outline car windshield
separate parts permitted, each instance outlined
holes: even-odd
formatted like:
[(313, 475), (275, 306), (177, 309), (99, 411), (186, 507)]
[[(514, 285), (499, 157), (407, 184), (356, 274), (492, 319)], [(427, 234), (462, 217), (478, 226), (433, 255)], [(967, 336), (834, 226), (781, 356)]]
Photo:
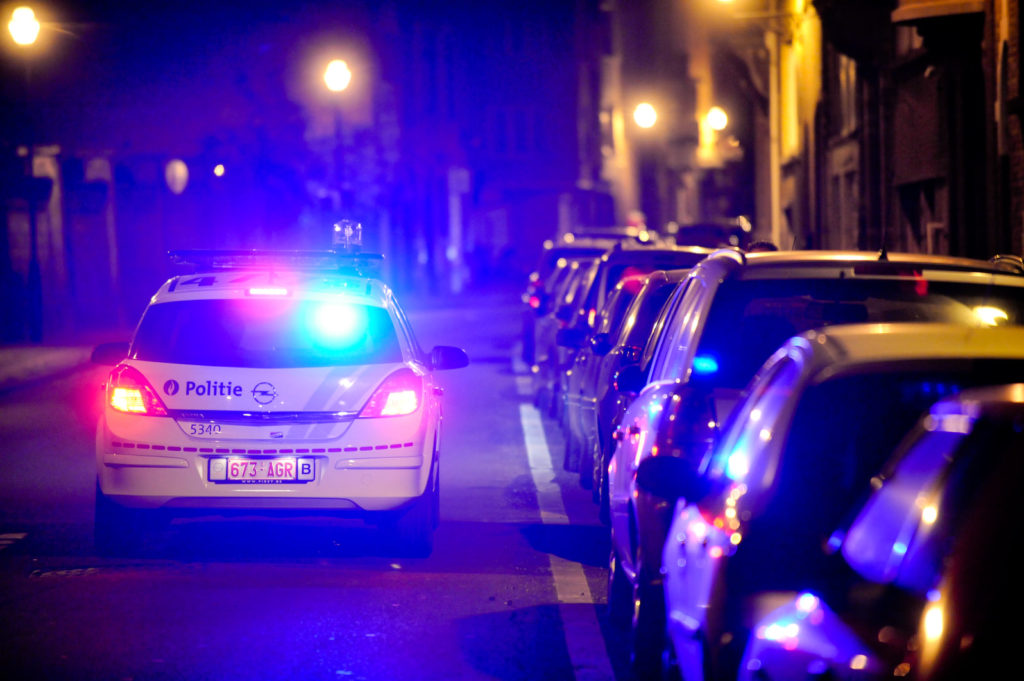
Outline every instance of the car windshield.
[(766, 508), (753, 522), (743, 541), (753, 549), (768, 552), (773, 556), (772, 572), (795, 589), (816, 586), (808, 581), (828, 576), (822, 549), (834, 531), (848, 525), (852, 515), (871, 491), (871, 477), (877, 474), (920, 417), (937, 400), (973, 386), (1024, 379), (1024, 362), (992, 360), (943, 361), (940, 366), (923, 362), (920, 367), (894, 371), (884, 369), (834, 377), (807, 390), (785, 432), (780, 463)]
[(178, 301), (152, 305), (144, 313), (133, 342), (132, 357), (139, 360), (212, 366), (272, 368), (285, 368), (401, 362), (403, 357), (394, 326), (386, 310), (382, 308), (349, 303), (246, 298)]
[(890, 279), (885, 280), (841, 279), (823, 280), (799, 279), (777, 280), (752, 279), (725, 281), (717, 292), (696, 354), (714, 358), (717, 369), (714, 379), (717, 385), (739, 389), (745, 385), (764, 361), (789, 337), (811, 329), (845, 323), (869, 322), (890, 323), (903, 321), (977, 323), (980, 309), (989, 311), (990, 318), (1003, 324), (1020, 324), (1024, 319), (1024, 288), (948, 282)]

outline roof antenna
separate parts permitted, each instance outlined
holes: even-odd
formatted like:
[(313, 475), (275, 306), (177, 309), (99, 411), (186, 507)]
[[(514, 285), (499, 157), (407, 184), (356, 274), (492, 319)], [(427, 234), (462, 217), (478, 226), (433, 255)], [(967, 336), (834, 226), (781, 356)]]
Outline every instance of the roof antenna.
[(881, 262), (888, 262), (888, 255), (886, 247), (883, 245), (879, 252), (878, 259)]

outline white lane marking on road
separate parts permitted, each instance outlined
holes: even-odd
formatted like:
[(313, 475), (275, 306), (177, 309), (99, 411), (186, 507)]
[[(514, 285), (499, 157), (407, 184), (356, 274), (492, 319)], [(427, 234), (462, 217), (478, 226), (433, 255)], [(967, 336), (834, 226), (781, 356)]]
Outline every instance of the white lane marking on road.
[(522, 397), (530, 397), (533, 393), (533, 385), (532, 378), (527, 375), (517, 375), (515, 378), (518, 394)]
[[(606, 651), (603, 637), (593, 606), (594, 601), (581, 564), (550, 554), (549, 558), (569, 653), (577, 681), (607, 681), (615, 678)], [(560, 488), (555, 481), (555, 474), (539, 411), (531, 405), (520, 404), (520, 414), (531, 474), (536, 489), (542, 522), (550, 524), (568, 524), (569, 520), (563, 502)]]

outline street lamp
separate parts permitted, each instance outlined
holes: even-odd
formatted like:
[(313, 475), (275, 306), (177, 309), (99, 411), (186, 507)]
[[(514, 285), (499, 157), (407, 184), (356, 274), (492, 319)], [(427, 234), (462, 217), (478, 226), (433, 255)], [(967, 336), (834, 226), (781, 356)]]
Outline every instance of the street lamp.
[[(342, 115), (339, 102), (335, 102), (333, 107), (334, 119), (334, 148), (333, 161), (334, 181), (337, 188), (339, 204), (343, 204), (343, 167), (344, 139)], [(333, 93), (340, 93), (347, 89), (352, 79), (353, 74), (345, 61), (340, 59), (333, 59), (328, 64), (325, 70), (323, 78), (327, 89)], [(344, 205), (339, 205), (340, 209)]]
[(637, 105), (633, 114), (634, 120), (639, 127), (646, 129), (652, 128), (655, 124), (657, 120), (657, 112), (651, 104), (645, 102)]
[(7, 24), (12, 38), (17, 45), (24, 46), (29, 46), (35, 43), (40, 30), (40, 24), (36, 18), (33, 10), (29, 7), (19, 7), (13, 10), (11, 21)]
[[(34, 163), (34, 135), (32, 129), (32, 111), (29, 110), (31, 97), (31, 67), (30, 56), (26, 51), (25, 68), (25, 88), (27, 144), (27, 191), (30, 237), (30, 258), (27, 283), (29, 302), (29, 337), (32, 342), (42, 341), (42, 286), (38, 247), (38, 230), (37, 217), (38, 189), (35, 182)], [(33, 10), (29, 7), (21, 6), (14, 9), (8, 28), (13, 41), (21, 48), (29, 48), (35, 44), (41, 28)]]

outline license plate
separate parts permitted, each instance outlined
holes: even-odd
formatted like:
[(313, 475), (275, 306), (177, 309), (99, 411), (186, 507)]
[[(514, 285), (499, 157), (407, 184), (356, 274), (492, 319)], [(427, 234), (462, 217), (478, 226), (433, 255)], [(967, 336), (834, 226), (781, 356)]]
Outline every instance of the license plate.
[(219, 457), (210, 459), (209, 466), (209, 479), (213, 482), (225, 482), (249, 484), (262, 483), (308, 482), (314, 479), (315, 464), (313, 458), (283, 457), (264, 459), (258, 459), (243, 457)]

